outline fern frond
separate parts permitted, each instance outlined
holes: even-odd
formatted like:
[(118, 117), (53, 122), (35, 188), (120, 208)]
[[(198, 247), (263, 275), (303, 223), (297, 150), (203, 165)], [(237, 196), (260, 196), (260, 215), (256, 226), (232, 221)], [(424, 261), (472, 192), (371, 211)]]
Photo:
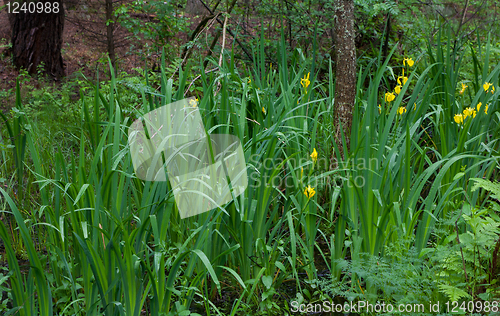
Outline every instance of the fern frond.
[(458, 288), (450, 285), (443, 284), (439, 284), (438, 286), (441, 292), (448, 296), (451, 302), (452, 301), (457, 301), (461, 298), (470, 298), (471, 296), (466, 292), (461, 289)]
[(471, 178), (471, 180), (475, 181), (474, 185), (472, 188), (472, 192), (476, 191), (479, 188), (481, 188), (488, 191), (492, 193), (492, 197), (496, 199), (500, 200), (500, 183), (495, 181), (495, 182), (479, 178)]

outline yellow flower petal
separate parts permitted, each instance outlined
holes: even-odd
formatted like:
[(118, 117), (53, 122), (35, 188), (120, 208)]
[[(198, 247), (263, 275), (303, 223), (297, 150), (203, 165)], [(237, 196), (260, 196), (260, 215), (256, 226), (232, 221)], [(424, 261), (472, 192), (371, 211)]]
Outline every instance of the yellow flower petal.
[(409, 66), (410, 67), (412, 67), (414, 64), (414, 60), (413, 62), (412, 58), (404, 58), (403, 63), (404, 66), (405, 64)]
[(454, 117), (454, 121), (458, 124), (464, 123), (463, 122), (463, 115), (461, 114), (456, 114)]
[(193, 100), (192, 98), (189, 102), (189, 106), (190, 105), (193, 107), (197, 107), (197, 103), (198, 99), (196, 98)]
[(492, 84), (487, 82), (486, 81), (483, 85), (483, 89), (486, 91), (489, 89)]
[(397, 95), (398, 93), (398, 96), (401, 91), (401, 86), (399, 85), (397, 85), (394, 90)]
[(310, 71), (308, 74), (304, 76), (305, 77), (301, 79), (301, 85), (305, 88), (307, 88), (310, 84), (310, 79), (309, 81), (310, 75)]
[(469, 108), (466, 108), (463, 112), (464, 119), (468, 117), (468, 116), (472, 116), (474, 111), (472, 108), (468, 107)]
[(314, 163), (316, 163), (318, 155), (318, 154), (315, 148), (314, 147), (312, 154), (310, 156), (312, 159)]
[[(402, 76), (398, 76), (397, 81), (399, 85), (405, 85), (408, 79), (409, 78), (404, 75), (404, 70), (403, 68)], [(401, 81), (402, 78), (402, 83)]]
[(386, 102), (390, 102), (394, 100), (395, 98), (395, 97), (394, 93), (390, 92), (387, 92), (385, 95), (385, 100)]
[(314, 188), (312, 188), (309, 184), (308, 187), (304, 190), (304, 194), (308, 197), (308, 199), (312, 198), (314, 196), (316, 192), (315, 192)]
[(315, 188), (311, 188), (309, 192), (309, 198), (312, 198), (315, 194), (316, 193), (314, 189)]
[(465, 91), (465, 90), (468, 86), (463, 83), (461, 83), (462, 87), (460, 91), (459, 92), (461, 96)]

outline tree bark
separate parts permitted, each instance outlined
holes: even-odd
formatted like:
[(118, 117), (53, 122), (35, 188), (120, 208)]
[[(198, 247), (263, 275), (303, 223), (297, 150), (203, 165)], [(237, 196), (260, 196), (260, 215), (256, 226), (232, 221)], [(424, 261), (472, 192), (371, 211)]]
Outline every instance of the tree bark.
[(185, 9), (185, 13), (190, 16), (194, 16), (199, 15), (204, 16), (210, 14), (203, 4), (200, 0), (187, 0), (186, 3)]
[[(14, 22), (14, 18), (15, 18), (14, 14), (8, 14), (9, 25), (11, 29), (12, 29)], [(10, 0), (3, 0), (4, 5), (6, 5), (10, 2), (14, 2)]]
[[(44, 73), (57, 78), (64, 76), (64, 66), (61, 53), (64, 22), (64, 10), (62, 0), (38, 0), (44, 4), (44, 13), (32, 13), (20, 11), (17, 13), (10, 13), (12, 35), (11, 40), (14, 65), (18, 68), (24, 68), (31, 74), (36, 74), (38, 66), (42, 63), (44, 64)], [(29, 2), (26, 0), (19, 1), (20, 7), (26, 2), (27, 8)], [(45, 9), (49, 10), (50, 7), (50, 13), (45, 13)]]
[(114, 41), (114, 22), (115, 22), (113, 18), (113, 1), (111, 0), (105, 0), (106, 11), (106, 15), (107, 37), (107, 46), (108, 54), (113, 68), (116, 72), (116, 67), (115, 65), (116, 59)]
[(342, 128), (346, 139), (347, 151), (350, 149), (350, 138), (356, 92), (356, 53), (355, 42), (354, 19), (354, 0), (335, 0), (335, 24), (334, 28), (336, 64), (336, 79), (335, 90), (334, 113), (335, 131), (336, 141), (342, 155), (344, 150), (342, 142), (340, 129)]
[(388, 50), (389, 40), (391, 32), (391, 15), (389, 12), (387, 15), (387, 25), (385, 33), (385, 37), (384, 42), (382, 54), (383, 58), (382, 60), (385, 61), (385, 58), (386, 60), (388, 54)]

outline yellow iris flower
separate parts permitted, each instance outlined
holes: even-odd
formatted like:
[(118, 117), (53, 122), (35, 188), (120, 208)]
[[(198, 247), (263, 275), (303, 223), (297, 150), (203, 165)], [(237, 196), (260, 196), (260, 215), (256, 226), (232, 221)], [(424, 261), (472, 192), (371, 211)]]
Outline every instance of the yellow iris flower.
[(404, 107), (400, 106), (398, 109), (398, 111), (397, 111), (399, 115), (403, 115), (401, 114), (406, 113), (407, 109), (406, 111), (406, 107)]
[(474, 112), (475, 111), (471, 108), (470, 107), (466, 108), (463, 112), (464, 119), (465, 118), (467, 118), (469, 116), (473, 116)]
[(486, 81), (483, 85), (484, 92), (485, 91), (487, 91), (490, 87), (491, 85), (492, 87), (492, 84), (487, 82)]
[(192, 107), (197, 107), (197, 104), (199, 100), (197, 99), (199, 98), (195, 98), (195, 100), (190, 100), (189, 103)]
[(310, 84), (310, 79), (309, 81), (310, 76), (310, 72), (308, 72), (308, 74), (304, 76), (305, 77), (301, 79), (301, 85), (305, 88), (307, 88)]
[(458, 124), (462, 124), (464, 120), (464, 118), (462, 114), (456, 114), (454, 117), (454, 121)]
[(314, 187), (313, 189), (310, 185), (305, 189), (304, 193), (308, 198), (308, 199), (312, 198), (315, 194), (316, 193), (314, 189)]
[[(405, 85), (408, 79), (408, 77), (404, 76), (404, 70), (403, 68), (402, 76), (398, 76), (397, 81), (399, 85)], [(402, 78), (402, 83), (401, 81)]]
[(459, 92), (461, 96), (465, 91), (468, 86), (463, 83), (461, 83), (462, 87), (460, 91)]
[(387, 92), (385, 95), (385, 100), (386, 102), (390, 102), (394, 100), (395, 98), (395, 97), (394, 93), (390, 92)]
[(412, 67), (414, 64), (414, 60), (413, 62), (412, 58), (404, 58), (403, 63), (404, 66), (405, 64), (409, 66), (410, 67)]
[(399, 85), (397, 85), (394, 90), (397, 95), (398, 93), (398, 96), (401, 91), (401, 86)]
[(316, 163), (318, 155), (318, 154), (315, 148), (314, 147), (312, 154), (310, 156), (312, 159), (314, 163)]

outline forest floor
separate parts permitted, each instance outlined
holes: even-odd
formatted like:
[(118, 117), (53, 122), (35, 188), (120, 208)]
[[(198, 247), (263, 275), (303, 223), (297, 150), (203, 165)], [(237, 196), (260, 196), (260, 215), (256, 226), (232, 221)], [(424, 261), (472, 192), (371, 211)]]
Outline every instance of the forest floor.
[[(40, 80), (34, 76), (23, 78), (24, 83), (21, 87), (21, 96), (28, 92), (23, 90), (37, 89), (46, 84), (58, 85), (73, 79), (81, 74), (88, 78), (95, 78), (99, 71), (99, 78), (106, 78), (108, 74), (107, 57), (107, 49), (104, 35), (105, 28), (103, 23), (90, 21), (90, 16), (80, 9), (66, 9), (66, 17), (64, 26), (62, 54), (66, 76), (61, 80), (56, 82), (44, 80)], [(14, 67), (9, 50), (11, 38), (11, 32), (6, 9), (0, 11), (0, 109), (5, 113), (13, 106), (15, 99), (15, 90), (16, 80), (23, 73)], [(144, 56), (130, 49), (132, 43), (137, 49), (138, 43), (127, 38), (131, 33), (119, 26), (115, 31), (118, 44), (115, 49), (117, 57), (117, 70), (132, 73), (134, 68), (144, 68)], [(196, 21), (202, 18), (193, 18), (193, 28), (197, 25)], [(79, 92), (75, 90), (75, 96), (78, 97)], [(152, 59), (160, 56), (147, 56)], [(87, 19), (81, 17), (86, 15)], [(98, 0), (90, 0), (95, 2)]]
[[(104, 46), (95, 39), (88, 37), (85, 33), (81, 32), (80, 27), (66, 20), (63, 33), (63, 44), (62, 55), (65, 67), (66, 77), (61, 81), (70, 80), (78, 73), (93, 77), (98, 61), (106, 52), (106, 47)], [(21, 72), (14, 66), (8, 50), (10, 45), (11, 35), (10, 27), (7, 16), (7, 12), (4, 10), (0, 12), (0, 90), (6, 98), (0, 101), (0, 109), (5, 113), (11, 106), (14, 100), (16, 80), (19, 76)], [(120, 65), (125, 68), (132, 68), (135, 64), (131, 56), (126, 56), (122, 62), (120, 59)], [(41, 82), (34, 76), (28, 79), (30, 85), (39, 88)], [(73, 11), (67, 11), (67, 19), (73, 15)], [(125, 55), (120, 51), (127, 48), (118, 48), (118, 55)]]
[[(104, 21), (102, 3), (97, 0), (66, 0), (65, 5), (66, 18), (64, 23), (62, 53), (66, 76), (59, 81), (41, 80), (35, 76), (28, 76), (14, 67), (9, 50), (11, 38), (11, 32), (6, 9), (0, 10), (0, 109), (5, 113), (14, 106), (16, 78), (21, 80), (21, 96), (23, 100), (32, 92), (48, 85), (57, 86), (84, 76), (91, 79), (96, 79), (98, 73), (101, 80), (106, 80), (109, 74), (109, 68), (107, 62), (106, 29)], [(117, 72), (135, 73), (134, 68), (143, 68), (146, 59), (150, 68), (159, 63), (161, 52), (152, 52), (145, 55), (146, 46), (152, 47), (150, 42), (134, 36), (116, 22), (115, 37), (115, 50), (117, 58)], [(262, 19), (251, 14), (257, 12), (257, 8), (252, 6), (251, 13), (245, 19), (233, 18), (228, 21), (228, 29), (237, 30), (239, 39), (247, 47), (247, 51), (251, 52), (252, 41), (259, 37)], [(166, 48), (170, 58), (179, 57), (185, 43), (188, 43), (191, 35), (203, 18), (199, 16), (193, 16), (185, 14), (184, 9), (180, 8), (174, 13), (188, 26), (174, 36)], [(195, 45), (195, 52), (191, 56), (194, 60), (207, 54), (212, 39), (220, 25), (215, 21), (210, 21), (198, 39), (199, 45)], [(265, 18), (264, 22), (267, 27), (266, 36), (279, 38), (279, 26), (277, 20), (272, 18)], [(228, 33), (224, 46), (230, 50), (233, 45), (233, 37)], [(79, 98), (78, 86), (70, 85), (74, 90), (71, 94), (75, 99)], [(145, 14), (142, 22), (152, 21)], [(274, 61), (273, 57), (268, 55), (269, 60)], [(244, 59), (249, 58), (240, 52)], [(212, 52), (214, 57), (218, 53)], [(88, 9), (87, 5), (93, 6)]]

